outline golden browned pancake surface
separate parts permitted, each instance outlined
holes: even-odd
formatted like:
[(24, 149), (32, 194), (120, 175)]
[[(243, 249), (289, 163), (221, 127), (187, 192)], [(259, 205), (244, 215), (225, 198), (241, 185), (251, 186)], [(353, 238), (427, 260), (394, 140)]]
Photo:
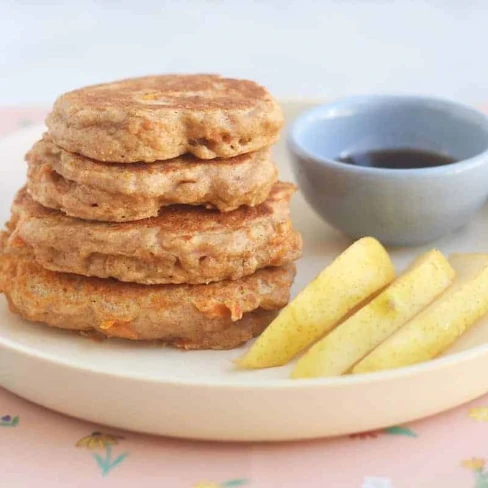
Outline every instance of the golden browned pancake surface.
[(148, 286), (121, 282), (110, 279), (105, 280), (49, 271), (37, 264), (32, 254), (24, 249), (0, 253), (0, 291), (6, 295), (11, 311), (29, 320), (60, 328), (87, 332), (96, 331), (106, 336), (138, 340), (161, 340), (175, 346), (190, 349), (224, 349), (236, 347), (257, 335), (272, 321), (278, 310), (287, 303), (294, 274), (294, 266), (263, 269), (253, 275), (237, 281), (226, 281), (205, 285), (158, 285)]
[(39, 264), (51, 270), (104, 278), (111, 277), (124, 281), (148, 284), (163, 283), (206, 283), (227, 279), (234, 280), (253, 273), (258, 269), (269, 266), (281, 266), (299, 258), (301, 251), (301, 236), (292, 229), (289, 217), (289, 202), (295, 186), (287, 183), (276, 183), (267, 201), (256, 207), (242, 207), (231, 212), (224, 213), (199, 207), (175, 206), (162, 208), (158, 217), (134, 222), (118, 223), (91, 222), (69, 217), (57, 211), (46, 209), (32, 200), (25, 189), (20, 191), (12, 207), (12, 229), (11, 244), (14, 248), (19, 239), (31, 247)]
[(228, 158), (263, 148), (275, 142), (283, 123), (283, 115), (279, 106), (265, 89), (252, 81), (233, 79), (201, 74), (197, 75), (167, 75), (143, 77), (86, 87), (61, 95), (56, 101), (52, 112), (46, 121), (55, 143), (65, 149), (97, 160), (126, 163), (133, 162), (149, 162), (173, 158), (183, 154), (190, 153), (201, 159)]
[(254, 206), (264, 202), (276, 180), (277, 171), (268, 148), (232, 158), (201, 161), (190, 155), (152, 164), (106, 164), (63, 150), (54, 145), (48, 135), (42, 140), (36, 143), (26, 157), (29, 165), (28, 184), (30, 193), (35, 200), (46, 207), (60, 210), (71, 216), (89, 220), (113, 221), (118, 222), (137, 220), (157, 216), (161, 207), (174, 204), (200, 205), (217, 208), (221, 211), (231, 211), (243, 205)]

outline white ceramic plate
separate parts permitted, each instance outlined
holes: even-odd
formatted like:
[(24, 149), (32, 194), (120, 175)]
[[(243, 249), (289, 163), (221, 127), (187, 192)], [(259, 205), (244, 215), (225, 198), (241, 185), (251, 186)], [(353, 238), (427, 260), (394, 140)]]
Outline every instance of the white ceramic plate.
[[(378, 373), (329, 379), (288, 380), (289, 367), (247, 372), (234, 370), (231, 361), (245, 350), (187, 352), (116, 340), (99, 343), (69, 333), (26, 322), (8, 312), (5, 300), (0, 298), (0, 385), (23, 397), (57, 411), (98, 423), (141, 432), (189, 438), (238, 441), (303, 439), (359, 432), (405, 422), (439, 412), (467, 401), (488, 391), (488, 321), (479, 325), (458, 342), (444, 357), (413, 367)], [(294, 198), (292, 212), (295, 225), (303, 234), (305, 242), (304, 258), (299, 262), (294, 292), (300, 289), (349, 244), (348, 240), (327, 226), (314, 215), (300, 195)], [(0, 140), (0, 219), (7, 220), (11, 199), (26, 177), (23, 155), (43, 131), (43, 127), (33, 127)], [(488, 207), (462, 232), (435, 244), (443, 251), (488, 251)], [(275, 148), (283, 179), (292, 179), (284, 140)], [(421, 249), (393, 249), (394, 260), (400, 268)], [(310, 105), (302, 102), (287, 102), (284, 106), (288, 121)]]

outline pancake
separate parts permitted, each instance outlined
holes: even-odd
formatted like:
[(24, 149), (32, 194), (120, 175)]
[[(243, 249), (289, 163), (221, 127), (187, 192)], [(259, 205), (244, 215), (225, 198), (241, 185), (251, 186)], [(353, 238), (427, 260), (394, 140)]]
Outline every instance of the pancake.
[(173, 158), (188, 153), (192, 154), (201, 159), (227, 158), (254, 151), (268, 146), (276, 141), (284, 121), (281, 109), (266, 89), (251, 81), (226, 78), (215, 75), (165, 75), (136, 78), (91, 86), (75, 90), (62, 95), (57, 99), (46, 123), (56, 144), (64, 149), (101, 161), (128, 163), (135, 162), (151, 162)]
[(177, 347), (188, 349), (227, 349), (236, 347), (262, 332), (289, 299), (289, 292), (294, 276), (294, 265), (264, 269), (239, 281), (226, 281), (205, 285), (160, 285), (148, 286), (126, 283), (110, 279), (105, 280), (49, 271), (37, 264), (31, 253), (19, 248), (16, 252), (0, 252), (0, 292), (5, 293), (11, 311), (30, 321), (41, 322), (54, 327), (85, 332), (96, 331), (104, 336), (138, 340), (160, 340)]
[(192, 156), (185, 156), (149, 165), (143, 163), (135, 164), (105, 164), (65, 151), (54, 145), (50, 137), (46, 135), (43, 140), (36, 143), (26, 156), (29, 165), (28, 186), (30, 193), (36, 201), (47, 207), (60, 210), (71, 216), (89, 220), (113, 221), (117, 222), (137, 220), (157, 216), (160, 208), (172, 204), (202, 205), (217, 208), (221, 211), (231, 211), (243, 205), (254, 206), (264, 202), (277, 178), (277, 171), (268, 148), (232, 158), (201, 161)]
[(292, 228), (289, 216), (289, 201), (295, 189), (293, 184), (277, 183), (273, 188), (268, 199), (258, 207), (242, 207), (231, 212), (224, 213), (199, 207), (173, 206), (162, 208), (158, 217), (126, 223), (111, 223), (86, 221), (69, 217), (60, 212), (47, 209), (36, 203), (24, 189), (19, 192), (12, 207), (12, 218), (10, 226), (13, 231), (10, 244), (13, 248), (19, 240), (24, 242), (33, 249), (37, 262), (47, 269), (103, 278), (111, 277), (123, 281), (147, 284), (178, 283), (206, 283), (227, 279), (234, 280), (253, 273), (258, 269), (269, 266), (281, 266), (299, 258), (301, 253), (302, 238)]

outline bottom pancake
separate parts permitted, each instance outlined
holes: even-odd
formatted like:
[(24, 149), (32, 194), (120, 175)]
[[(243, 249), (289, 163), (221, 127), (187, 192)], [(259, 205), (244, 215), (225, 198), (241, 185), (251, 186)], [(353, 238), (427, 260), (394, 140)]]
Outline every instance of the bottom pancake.
[(255, 274), (239, 280), (219, 282), (206, 285), (144, 285), (120, 282), (112, 279), (89, 278), (70, 274), (48, 271), (37, 264), (31, 253), (21, 250), (17, 252), (0, 254), (0, 291), (6, 295), (10, 310), (26, 319), (55, 327), (86, 332), (95, 331), (105, 336), (137, 340), (160, 340), (177, 347), (188, 349), (228, 349), (236, 347), (262, 332), (281, 308), (287, 304), (295, 272), (294, 265), (259, 270)]

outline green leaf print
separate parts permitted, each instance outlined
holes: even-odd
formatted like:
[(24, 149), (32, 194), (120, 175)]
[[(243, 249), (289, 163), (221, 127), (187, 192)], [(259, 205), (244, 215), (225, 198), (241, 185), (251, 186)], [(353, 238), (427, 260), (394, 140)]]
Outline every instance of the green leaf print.
[(475, 488), (488, 488), (488, 473), (480, 470), (477, 470), (475, 474)]
[(415, 438), (419, 436), (415, 433), (415, 432), (408, 428), (399, 426), (392, 426), (385, 429), (384, 430), (385, 433), (392, 435), (397, 435), (411, 437)]

